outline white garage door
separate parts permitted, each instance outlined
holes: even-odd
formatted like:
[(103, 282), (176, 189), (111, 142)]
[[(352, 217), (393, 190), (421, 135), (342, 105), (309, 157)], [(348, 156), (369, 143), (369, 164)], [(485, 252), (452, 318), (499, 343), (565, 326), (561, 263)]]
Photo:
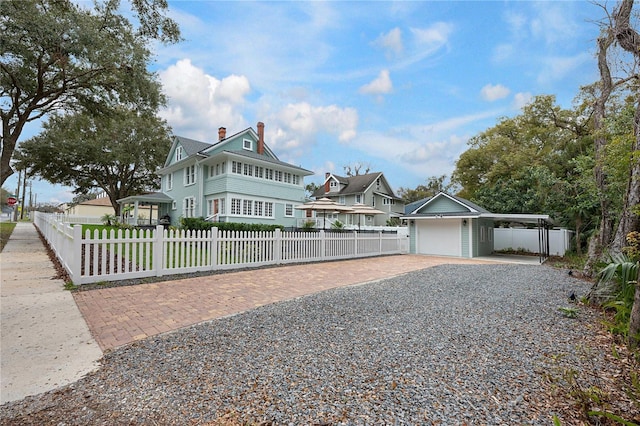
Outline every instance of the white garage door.
[(417, 251), (421, 254), (453, 256), (461, 256), (461, 231), (459, 219), (438, 219), (436, 220), (427, 220), (417, 221)]

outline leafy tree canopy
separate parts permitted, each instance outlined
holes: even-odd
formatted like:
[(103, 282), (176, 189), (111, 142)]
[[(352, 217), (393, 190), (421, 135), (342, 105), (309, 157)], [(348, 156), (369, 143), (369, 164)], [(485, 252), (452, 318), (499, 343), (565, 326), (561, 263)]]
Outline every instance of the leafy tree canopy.
[(414, 189), (400, 187), (397, 192), (406, 204), (407, 204), (434, 196), (440, 192), (450, 193), (455, 188), (454, 184), (450, 182), (445, 184), (447, 177), (446, 175), (432, 176), (427, 179), (427, 184), (419, 185)]
[(105, 105), (122, 104), (140, 109), (155, 110), (164, 101), (154, 77), (146, 68), (151, 56), (145, 43), (152, 37), (168, 42), (180, 40), (177, 24), (163, 15), (167, 5), (165, 0), (133, 0), (132, 5), (137, 12), (140, 25), (137, 32), (127, 19), (116, 12), (121, 0), (96, 1), (94, 10), (82, 8), (70, 0), (0, 0), (0, 117), (2, 121), (2, 152), (0, 156), (0, 185), (13, 173), (10, 162), (25, 124), (59, 110), (100, 112)]
[(158, 187), (158, 177), (155, 171), (163, 164), (171, 144), (169, 129), (165, 123), (152, 114), (123, 109), (117, 109), (101, 115), (78, 114), (68, 115), (53, 115), (44, 126), (44, 130), (41, 134), (22, 143), (17, 156), (22, 166), (29, 169), (32, 175), (37, 175), (54, 184), (61, 184), (76, 187), (76, 193), (86, 193), (96, 188), (101, 188), (109, 197), (116, 213), (119, 214), (119, 206), (115, 200), (139, 193), (151, 190)]

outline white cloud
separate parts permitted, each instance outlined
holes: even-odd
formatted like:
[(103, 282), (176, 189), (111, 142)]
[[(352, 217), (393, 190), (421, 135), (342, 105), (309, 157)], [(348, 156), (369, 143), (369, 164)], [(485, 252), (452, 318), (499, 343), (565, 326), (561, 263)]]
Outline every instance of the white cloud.
[(393, 88), (392, 80), (390, 79), (389, 70), (386, 69), (381, 71), (376, 79), (360, 88), (359, 91), (362, 94), (371, 94), (375, 95), (386, 94), (391, 92)]
[(542, 39), (549, 45), (554, 45), (565, 41), (574, 39), (579, 27), (575, 20), (571, 18), (574, 14), (568, 13), (567, 7), (571, 8), (574, 5), (557, 4), (553, 2), (545, 2), (541, 3), (533, 3), (536, 15), (531, 18), (530, 23), (530, 31), (534, 38)]
[(495, 85), (487, 84), (481, 90), (481, 95), (484, 100), (491, 102), (507, 97), (510, 93), (510, 90), (506, 87), (500, 84)]
[(305, 101), (293, 104), (289, 104), (269, 117), (269, 126), (264, 129), (268, 137), (269, 145), (279, 153), (283, 153), (291, 157), (299, 157), (306, 151), (308, 147), (316, 143), (318, 135), (323, 133), (336, 136), (339, 142), (344, 143), (353, 139), (357, 135), (358, 115), (354, 108), (342, 108), (336, 105), (322, 106), (315, 106)]
[(401, 55), (403, 52), (404, 48), (402, 40), (402, 34), (400, 29), (396, 27), (388, 32), (387, 34), (382, 34), (375, 40), (373, 44), (385, 50), (388, 58)]
[(163, 86), (164, 93), (168, 96), (168, 106), (159, 113), (172, 126), (174, 133), (206, 141), (212, 141), (217, 139), (217, 130), (220, 126), (239, 130), (247, 127), (246, 122), (242, 114), (246, 95), (250, 93), (251, 89), (248, 79), (244, 76), (230, 75), (220, 80), (207, 74), (200, 68), (193, 65), (189, 59), (182, 59), (159, 73), (159, 78)]
[(525, 106), (530, 103), (533, 98), (533, 95), (529, 92), (519, 92), (514, 95), (514, 100), (513, 105), (515, 109), (521, 109)]
[(411, 31), (417, 44), (430, 47), (431, 48), (436, 47), (440, 47), (448, 43), (449, 37), (453, 31), (453, 25), (445, 22), (438, 22), (427, 28), (411, 28)]
[(548, 85), (553, 82), (562, 80), (566, 77), (573, 77), (577, 69), (593, 60), (593, 58), (587, 51), (573, 56), (564, 57), (560, 56), (548, 57), (544, 59), (543, 66), (538, 75), (537, 82), (544, 86)]

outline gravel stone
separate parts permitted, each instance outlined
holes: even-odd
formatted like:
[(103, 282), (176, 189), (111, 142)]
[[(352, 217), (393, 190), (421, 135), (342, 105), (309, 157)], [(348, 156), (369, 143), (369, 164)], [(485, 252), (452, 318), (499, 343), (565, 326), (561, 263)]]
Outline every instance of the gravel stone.
[[(372, 283), (341, 288), (261, 307), (253, 310), (140, 341), (105, 354), (99, 370), (66, 387), (1, 406), (0, 424), (113, 425), (195, 424), (360, 425), (412, 425), (419, 424), (476, 425), (550, 424), (553, 413), (544, 410), (542, 386), (545, 374), (563, 363), (575, 365), (585, 361), (585, 337), (598, 319), (597, 312), (581, 307), (577, 319), (565, 318), (557, 308), (570, 305), (566, 297), (573, 290), (579, 297), (587, 292), (589, 284), (547, 266), (497, 265), (443, 265)], [(589, 353), (589, 367), (606, 361), (599, 353)]]

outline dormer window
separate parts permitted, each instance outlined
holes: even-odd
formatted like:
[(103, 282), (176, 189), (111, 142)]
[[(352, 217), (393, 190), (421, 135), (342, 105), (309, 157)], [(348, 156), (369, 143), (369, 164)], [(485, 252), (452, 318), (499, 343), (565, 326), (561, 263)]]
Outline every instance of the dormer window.
[(183, 157), (183, 150), (182, 146), (178, 146), (176, 149), (175, 155), (175, 159), (176, 161), (180, 161)]
[(253, 141), (251, 140), (244, 139), (243, 142), (243, 148), (244, 150), (253, 151), (252, 145), (253, 147)]
[(330, 183), (330, 188), (332, 188), (332, 189), (337, 187), (338, 186), (338, 182), (334, 180), (331, 180)]

